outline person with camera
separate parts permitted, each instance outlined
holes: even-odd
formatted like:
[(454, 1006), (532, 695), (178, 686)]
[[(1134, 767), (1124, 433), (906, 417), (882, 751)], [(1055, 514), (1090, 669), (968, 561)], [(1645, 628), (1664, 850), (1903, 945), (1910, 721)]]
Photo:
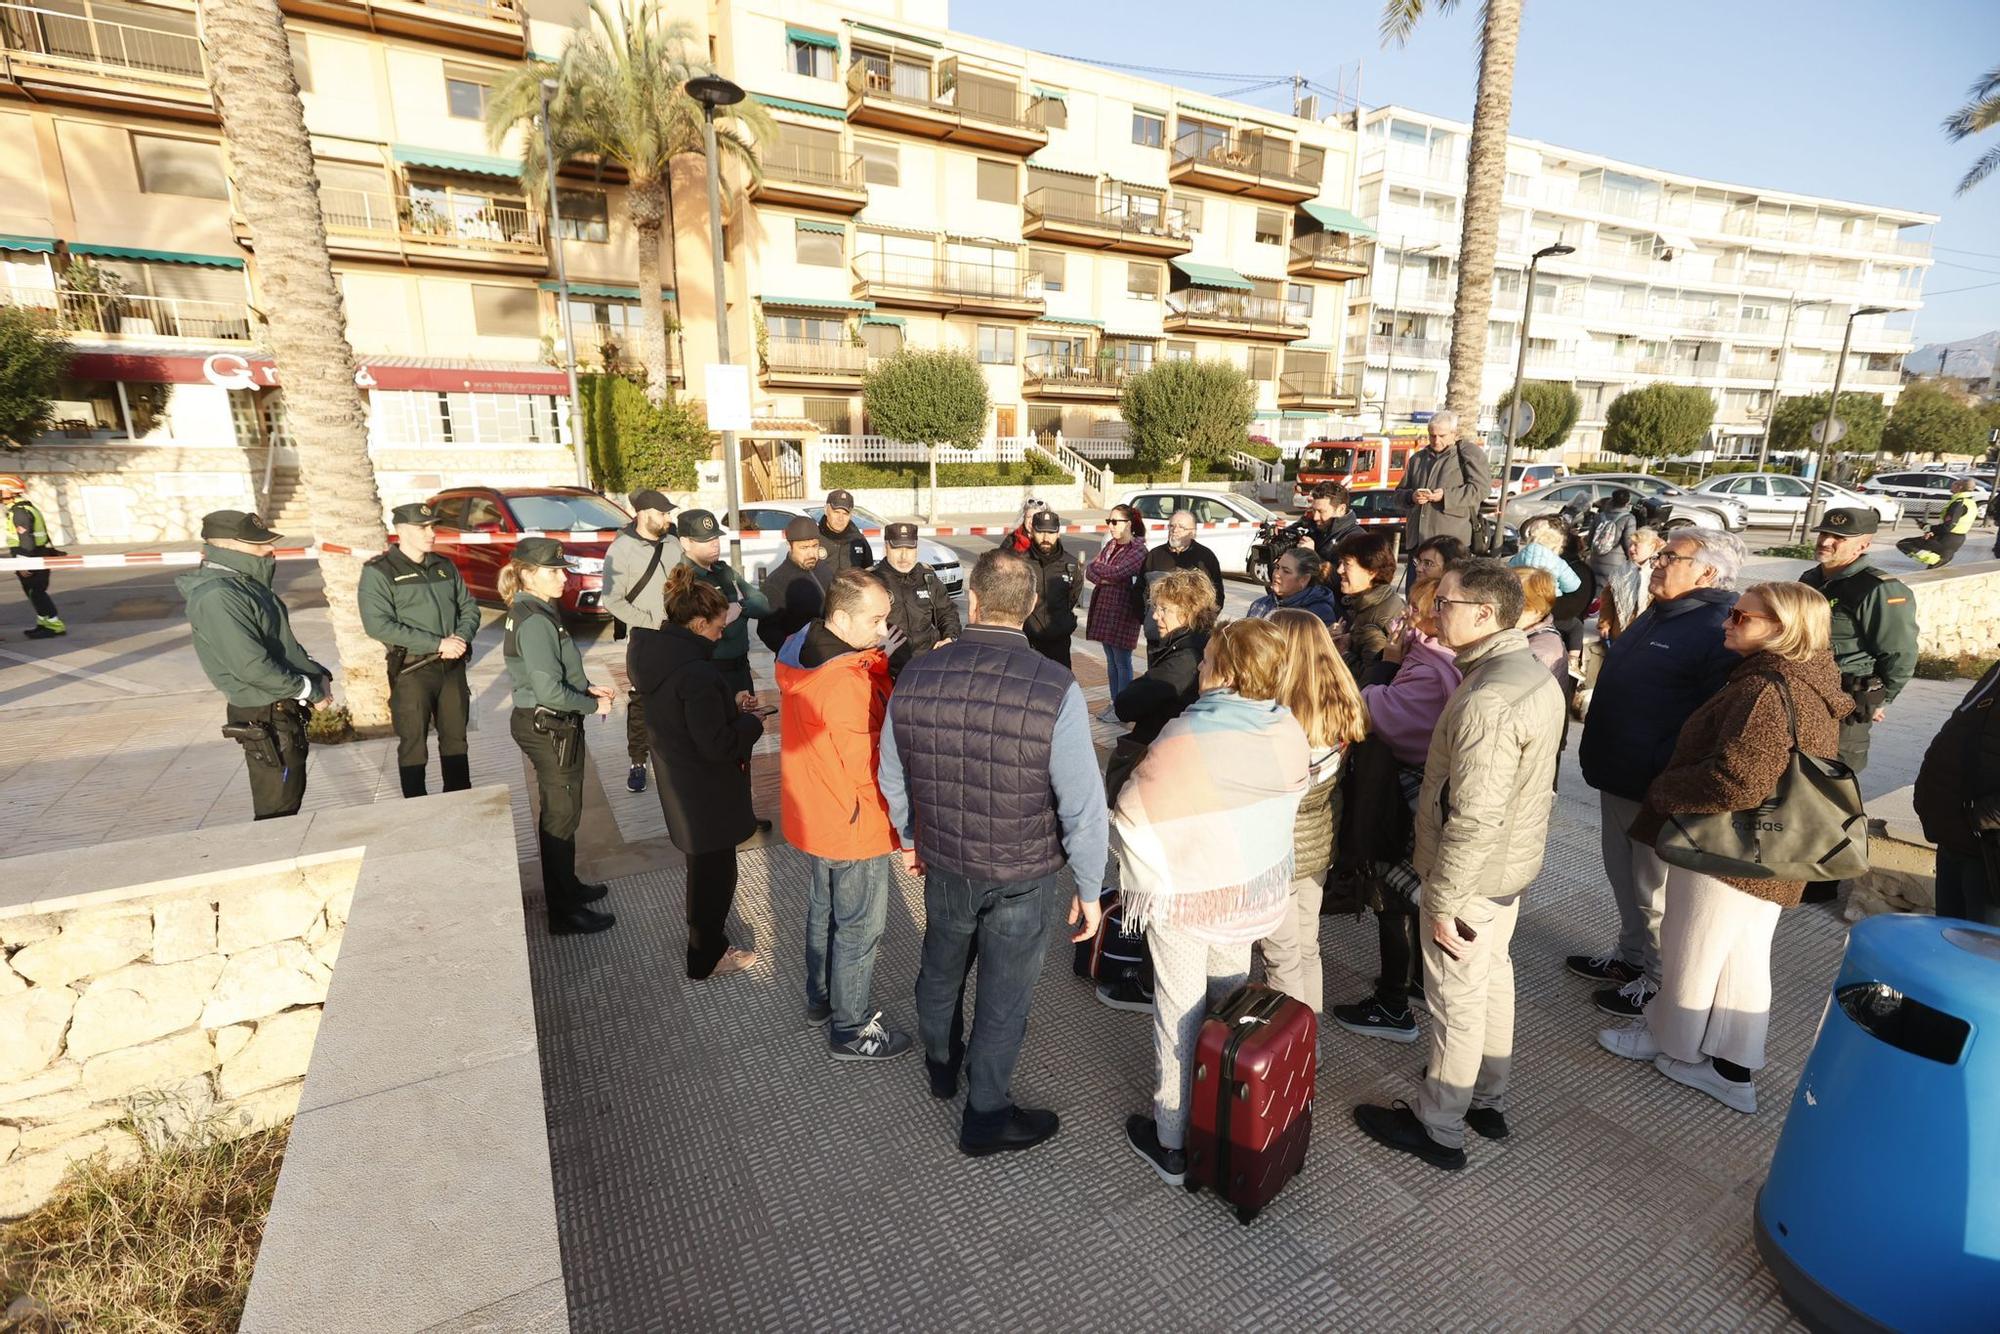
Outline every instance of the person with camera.
[(552, 934), (590, 934), (610, 928), (616, 918), (587, 906), (605, 897), (606, 886), (582, 882), (577, 873), (575, 837), (580, 820), (587, 749), (582, 727), (587, 716), (608, 717), (616, 691), (611, 686), (592, 684), (585, 674), (580, 652), (562, 622), (559, 606), (567, 575), (567, 557), (560, 540), (532, 536), (519, 541), (496, 581), (499, 594), (509, 604), (504, 621), (503, 659), (514, 691), (509, 731), (535, 773), (538, 797), (538, 840), (549, 928)]
[(1310, 496), (1307, 513), (1292, 529), (1310, 545), (1321, 561), (1329, 563), (1335, 560), (1336, 546), (1343, 537), (1359, 528), (1359, 523), (1350, 512), (1350, 499), (1348, 489), (1338, 482), (1324, 481), (1314, 485)]
[(467, 742), (470, 696), (467, 674), (471, 642), (480, 626), (480, 613), (454, 564), (434, 551), (437, 513), (427, 502), (396, 506), (391, 516), (398, 542), (363, 565), (356, 594), (364, 632), (385, 646), (391, 720), (398, 739), (398, 768), (403, 797), (425, 796), (429, 731), (436, 726), (443, 792), (471, 788)]
[(203, 516), (201, 563), (174, 581), (185, 600), (197, 658), (209, 681), (227, 700), (225, 734), (245, 750), (254, 820), (296, 815), (306, 791), (309, 713), (331, 702), (331, 673), (308, 655), (291, 631), (287, 607), (273, 589), (276, 566), (274, 550), (280, 537), (255, 514), (223, 509)]

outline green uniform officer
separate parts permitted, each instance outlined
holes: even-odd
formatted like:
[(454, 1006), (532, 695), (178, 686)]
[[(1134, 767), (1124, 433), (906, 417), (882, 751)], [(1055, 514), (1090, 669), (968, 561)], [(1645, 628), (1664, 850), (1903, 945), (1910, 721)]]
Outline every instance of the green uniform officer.
[(1885, 707), (1893, 702), (1913, 675), (1918, 655), (1918, 631), (1913, 598), (1907, 586), (1873, 565), (1865, 555), (1880, 525), (1874, 509), (1843, 508), (1828, 511), (1815, 531), (1818, 564), (1802, 574), (1799, 581), (1824, 593), (1831, 605), (1831, 651), (1841, 675), (1842, 688), (1854, 700), (1855, 711), (1841, 724), (1839, 758), (1858, 774), (1866, 767), (1872, 723), (1883, 720)]
[(365, 633), (385, 645), (391, 718), (399, 742), (398, 763), (403, 797), (425, 796), (429, 731), (436, 726), (443, 792), (471, 787), (467, 743), (470, 697), (467, 673), (470, 645), (480, 625), (480, 612), (452, 562), (434, 551), (436, 511), (426, 502), (397, 506), (392, 512), (398, 545), (363, 564), (356, 596)]
[(591, 684), (584, 673), (581, 655), (557, 611), (567, 575), (567, 557), (561, 542), (548, 538), (521, 539), (498, 579), (499, 594), (508, 601), (503, 652), (513, 690), (512, 735), (535, 772), (539, 799), (538, 835), (546, 905), (552, 934), (601, 932), (614, 924), (615, 917), (586, 906), (604, 897), (606, 886), (583, 883), (576, 873), (575, 835), (580, 819), (586, 751), (582, 725), (586, 714), (609, 715), (615, 693), (612, 687)]
[(255, 820), (296, 815), (306, 788), (308, 749), (306, 726), (309, 713), (331, 701), (330, 672), (308, 656), (291, 631), (287, 609), (274, 590), (275, 546), (281, 538), (257, 514), (223, 509), (204, 516), (202, 562), (174, 581), (184, 597), (197, 657), (207, 678), (227, 699), (225, 734), (244, 749)]
[(717, 588), (731, 605), (728, 622), (714, 650), (712, 660), (732, 692), (755, 692), (754, 680), (748, 663), (749, 639), (747, 620), (771, 615), (772, 607), (762, 591), (739, 577), (726, 562), (720, 560), (722, 529), (714, 514), (704, 510), (684, 510), (677, 524), (684, 560), (695, 569), (697, 577)]

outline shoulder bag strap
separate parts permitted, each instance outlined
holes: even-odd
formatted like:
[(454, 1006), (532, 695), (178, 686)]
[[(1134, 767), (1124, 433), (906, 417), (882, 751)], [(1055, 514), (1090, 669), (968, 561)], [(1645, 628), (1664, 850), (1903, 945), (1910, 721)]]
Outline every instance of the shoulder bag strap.
[(1795, 751), (1799, 750), (1799, 742), (1796, 713), (1792, 697), (1786, 680), (1779, 673), (1765, 673), (1764, 678), (1776, 684), (1786, 711), (1790, 738), (1791, 749)]
[(664, 553), (664, 539), (654, 543), (651, 557), (645, 570), (626, 596), (627, 601), (636, 601), (637, 597), (648, 585), (659, 569)]

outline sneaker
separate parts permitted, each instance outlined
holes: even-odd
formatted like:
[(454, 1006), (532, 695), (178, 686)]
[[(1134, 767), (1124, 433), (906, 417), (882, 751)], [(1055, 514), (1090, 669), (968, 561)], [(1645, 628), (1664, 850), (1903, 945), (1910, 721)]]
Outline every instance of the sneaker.
[(1606, 953), (1598, 955), (1571, 955), (1565, 960), (1566, 968), (1571, 974), (1589, 981), (1624, 986), (1641, 975), (1642, 970), (1625, 962), (1615, 954)]
[(634, 764), (629, 767), (626, 786), (629, 792), (636, 793), (643, 793), (647, 787), (647, 770), (645, 764)]
[(1647, 1003), (1658, 990), (1657, 986), (1642, 975), (1620, 987), (1603, 989), (1593, 993), (1593, 1001), (1598, 1010), (1615, 1018), (1634, 1019), (1642, 1017)]
[(1150, 1014), (1154, 1009), (1154, 995), (1128, 974), (1109, 985), (1100, 984), (1095, 989), (1096, 998), (1102, 1004), (1113, 1009)]
[(1495, 1108), (1470, 1108), (1465, 1115), (1465, 1124), (1469, 1129), (1488, 1140), (1501, 1140), (1507, 1138), (1510, 1132), (1503, 1112)]
[(24, 632), (23, 638), (38, 640), (60, 637), (66, 634), (66, 630), (58, 630), (38, 625)]
[(825, 1003), (816, 1004), (808, 1003), (804, 1010), (804, 1016), (808, 1029), (823, 1027), (829, 1023), (832, 1013), (830, 1005)]
[(758, 961), (758, 957), (754, 951), (749, 951), (734, 947), (729, 947), (707, 976), (704, 980), (717, 978), (745, 971)]
[(557, 936), (568, 935), (593, 934), (607, 930), (615, 924), (616, 918), (613, 914), (596, 911), (580, 905), (575, 905), (564, 908), (551, 909), (548, 917), (550, 933)]
[(1624, 1025), (1602, 1029), (1598, 1032), (1597, 1041), (1606, 1051), (1622, 1058), (1650, 1062), (1662, 1052), (1645, 1021), (1641, 1020)]
[(1738, 1082), (1725, 1079), (1714, 1067), (1711, 1061), (1687, 1062), (1662, 1054), (1653, 1059), (1654, 1068), (1671, 1080), (1706, 1093), (1733, 1109), (1746, 1114), (1754, 1114), (1757, 1109), (1755, 1087), (1751, 1081)]
[(1390, 1106), (1362, 1105), (1355, 1108), (1353, 1114), (1358, 1127), (1372, 1139), (1386, 1147), (1415, 1156), (1436, 1167), (1453, 1171), (1462, 1170), (1467, 1159), (1463, 1149), (1447, 1147), (1436, 1142), (1421, 1121), (1406, 1103), (1398, 1101)]
[(1155, 1118), (1142, 1114), (1128, 1116), (1125, 1126), (1126, 1139), (1131, 1148), (1146, 1161), (1164, 1182), (1173, 1186), (1184, 1186), (1186, 1175), (1186, 1152), (1182, 1149), (1168, 1149), (1159, 1143)]
[(1030, 1149), (1053, 1137), (1060, 1129), (1060, 1117), (1052, 1110), (1017, 1107), (1011, 1108), (998, 1127), (981, 1134), (969, 1135), (962, 1124), (958, 1150), (967, 1157), (979, 1157)]
[(1420, 1032), (1413, 1016), (1407, 1009), (1400, 1013), (1391, 1012), (1371, 997), (1355, 1004), (1334, 1006), (1328, 1012), (1340, 1027), (1352, 1033), (1408, 1044), (1417, 1040)]
[(892, 1059), (910, 1050), (912, 1043), (907, 1033), (886, 1029), (881, 1022), (881, 1014), (878, 1010), (852, 1037), (844, 1040), (831, 1039), (831, 1058), (838, 1061), (878, 1061)]
[(1095, 716), (1098, 722), (1113, 725), (1119, 725), (1122, 721), (1118, 716), (1114, 707), (1108, 706)]

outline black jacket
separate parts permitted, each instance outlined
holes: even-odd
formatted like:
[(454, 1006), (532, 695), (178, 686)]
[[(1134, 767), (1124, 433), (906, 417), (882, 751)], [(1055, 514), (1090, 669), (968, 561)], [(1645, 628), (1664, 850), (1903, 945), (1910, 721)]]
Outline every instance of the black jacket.
[(1991, 841), (2000, 835), (2000, 665), (1989, 669), (1955, 709), (1928, 748), (1913, 788), (1913, 804), (1926, 837), (1942, 848), (1970, 857), (1981, 856), (1978, 835)]
[(1336, 559), (1336, 548), (1339, 541), (1349, 533), (1359, 530), (1360, 524), (1351, 513), (1344, 513), (1333, 518), (1324, 529), (1313, 525), (1308, 517), (1293, 525), (1322, 561), (1331, 563)]
[(1183, 627), (1174, 631), (1148, 650), (1146, 670), (1112, 701), (1116, 716), (1133, 725), (1128, 739), (1150, 745), (1167, 723), (1177, 716), (1199, 696), (1199, 672), (1208, 637)]
[[(1218, 608), (1224, 605), (1223, 576), (1215, 554), (1198, 540), (1191, 541), (1187, 550), (1176, 552), (1166, 543), (1150, 548), (1142, 570), (1147, 588), (1166, 574), (1183, 569), (1200, 569), (1208, 575), (1213, 586)], [(1147, 634), (1149, 645), (1157, 640), (1149, 616), (1147, 624)]]
[(1023, 625), (1023, 631), (1032, 643), (1062, 643), (1071, 639), (1078, 627), (1076, 609), (1086, 584), (1081, 560), (1068, 552), (1059, 538), (1047, 551), (1031, 546), (1025, 557), (1036, 571), (1038, 584), (1038, 603)]
[(919, 563), (906, 574), (896, 571), (885, 557), (873, 571), (889, 591), (892, 600), (888, 624), (906, 637), (906, 642), (888, 661), (893, 679), (912, 658), (933, 649), (941, 640), (958, 638), (964, 626), (947, 589), (928, 565)]
[(1734, 592), (1705, 586), (1671, 601), (1656, 601), (1608, 645), (1593, 692), (1578, 759), (1588, 785), (1630, 801), (1644, 801), (1649, 785), (1670, 762), (1684, 723), (1721, 688), (1742, 659), (1723, 645), (1725, 620), (1738, 595)]
[(713, 659), (714, 644), (685, 627), (669, 625), (629, 640), (628, 663), (633, 685), (644, 700), (644, 717), (657, 773), (663, 777), (658, 795), (673, 844), (686, 855), (734, 847), (756, 830), (747, 763), (763, 729), (760, 719), (741, 712)]
[(828, 564), (824, 559), (810, 571), (801, 567), (787, 554), (786, 558), (766, 574), (762, 590), (773, 611), (757, 621), (757, 637), (775, 654), (790, 636), (822, 614), (826, 587), (830, 586), (831, 576), (827, 574)]
[(861, 531), (858, 523), (851, 518), (846, 529), (837, 534), (830, 532), (823, 515), (818, 523), (822, 546), (826, 554), (818, 568), (825, 571), (825, 581), (830, 585), (832, 580), (847, 569), (870, 569), (874, 563), (871, 544)]

